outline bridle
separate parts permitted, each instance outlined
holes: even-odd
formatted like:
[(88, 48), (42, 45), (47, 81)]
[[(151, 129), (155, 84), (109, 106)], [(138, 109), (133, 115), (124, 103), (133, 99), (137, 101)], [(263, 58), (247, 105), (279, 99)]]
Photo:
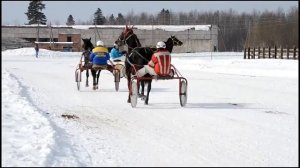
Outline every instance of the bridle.
[(180, 43), (180, 41), (173, 36), (171, 36), (171, 39), (174, 46), (180, 45), (179, 41)]
[[(127, 41), (133, 37), (133, 35), (135, 35), (132, 31), (128, 31), (128, 33), (127, 31), (125, 35), (123, 31), (121, 35), (120, 37), (119, 35), (118, 41), (120, 41), (123, 45), (127, 45), (128, 48), (133, 49), (135, 49), (133, 47), (129, 46)], [(137, 39), (136, 38), (135, 41), (137, 45), (138, 43)], [(126, 36), (131, 32), (131, 33), (127, 38)], [(121, 37), (122, 35), (123, 39), (121, 39)]]

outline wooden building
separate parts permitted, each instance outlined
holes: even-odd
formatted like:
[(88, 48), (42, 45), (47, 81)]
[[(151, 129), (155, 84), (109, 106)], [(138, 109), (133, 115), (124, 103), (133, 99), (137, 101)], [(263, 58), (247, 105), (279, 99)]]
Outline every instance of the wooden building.
[(39, 44), (39, 48), (43, 48), (45, 49), (57, 51), (76, 52), (80, 52), (81, 50), (81, 35), (79, 34), (70, 34), (60, 33), (62, 34), (58, 34), (58, 38), (56, 39), (50, 39), (50, 42), (38, 42), (36, 41), (35, 43)]

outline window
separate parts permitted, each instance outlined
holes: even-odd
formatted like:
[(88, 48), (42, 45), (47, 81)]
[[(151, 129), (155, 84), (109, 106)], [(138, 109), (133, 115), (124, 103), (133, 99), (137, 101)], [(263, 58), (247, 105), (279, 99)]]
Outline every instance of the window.
[(72, 42), (72, 37), (70, 36), (67, 37), (67, 42)]

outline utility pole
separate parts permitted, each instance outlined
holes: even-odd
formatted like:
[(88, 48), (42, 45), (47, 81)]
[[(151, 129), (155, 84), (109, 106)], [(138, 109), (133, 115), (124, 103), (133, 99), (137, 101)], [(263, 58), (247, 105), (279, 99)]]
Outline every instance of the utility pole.
[(189, 32), (190, 29), (188, 29), (188, 37), (187, 41), (188, 39), (187, 52), (189, 52), (189, 50), (190, 46), (189, 48), (190, 45)]
[(209, 29), (210, 29), (210, 47), (211, 57), (211, 61), (212, 59), (212, 42), (213, 44), (212, 39), (212, 24)]
[(40, 21), (38, 20), (37, 35), (37, 37), (36, 41), (39, 42), (39, 25)]
[(153, 29), (154, 24), (153, 26), (154, 22), (154, 18), (152, 18), (152, 25), (151, 38), (151, 44), (153, 44), (154, 43), (153, 38), (153, 31), (154, 27)]
[(53, 44), (54, 42), (52, 29), (51, 22), (50, 23), (50, 49), (54, 48), (53, 47)]

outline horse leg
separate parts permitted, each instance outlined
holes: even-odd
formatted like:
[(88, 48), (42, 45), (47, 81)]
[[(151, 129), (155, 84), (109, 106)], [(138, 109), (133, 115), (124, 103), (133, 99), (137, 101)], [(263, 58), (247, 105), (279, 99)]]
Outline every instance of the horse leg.
[(149, 95), (149, 94), (151, 90), (151, 86), (152, 80), (148, 80), (150, 81), (147, 81), (148, 86), (147, 87), (147, 94), (144, 104), (147, 105), (148, 105)]
[[(127, 77), (128, 91), (132, 90), (131, 89), (130, 87), (131, 77), (131, 73), (129, 72), (130, 73), (126, 72), (127, 76)], [(130, 103), (131, 103), (130, 92), (127, 92), (130, 94), (128, 94), (128, 98), (127, 102)]]
[(89, 73), (89, 69), (86, 69), (86, 87), (88, 87), (89, 86), (88, 81)]
[(96, 90), (96, 70), (91, 70), (93, 78), (93, 90)]
[(98, 70), (97, 79), (96, 85), (96, 89), (98, 89), (98, 84), (101, 70)]
[[(142, 84), (138, 86), (141, 86), (141, 94), (140, 92), (139, 97), (143, 97), (144, 95), (144, 94), (145, 80), (144, 82), (143, 80), (139, 83)], [(139, 88), (138, 89), (139, 91)]]

